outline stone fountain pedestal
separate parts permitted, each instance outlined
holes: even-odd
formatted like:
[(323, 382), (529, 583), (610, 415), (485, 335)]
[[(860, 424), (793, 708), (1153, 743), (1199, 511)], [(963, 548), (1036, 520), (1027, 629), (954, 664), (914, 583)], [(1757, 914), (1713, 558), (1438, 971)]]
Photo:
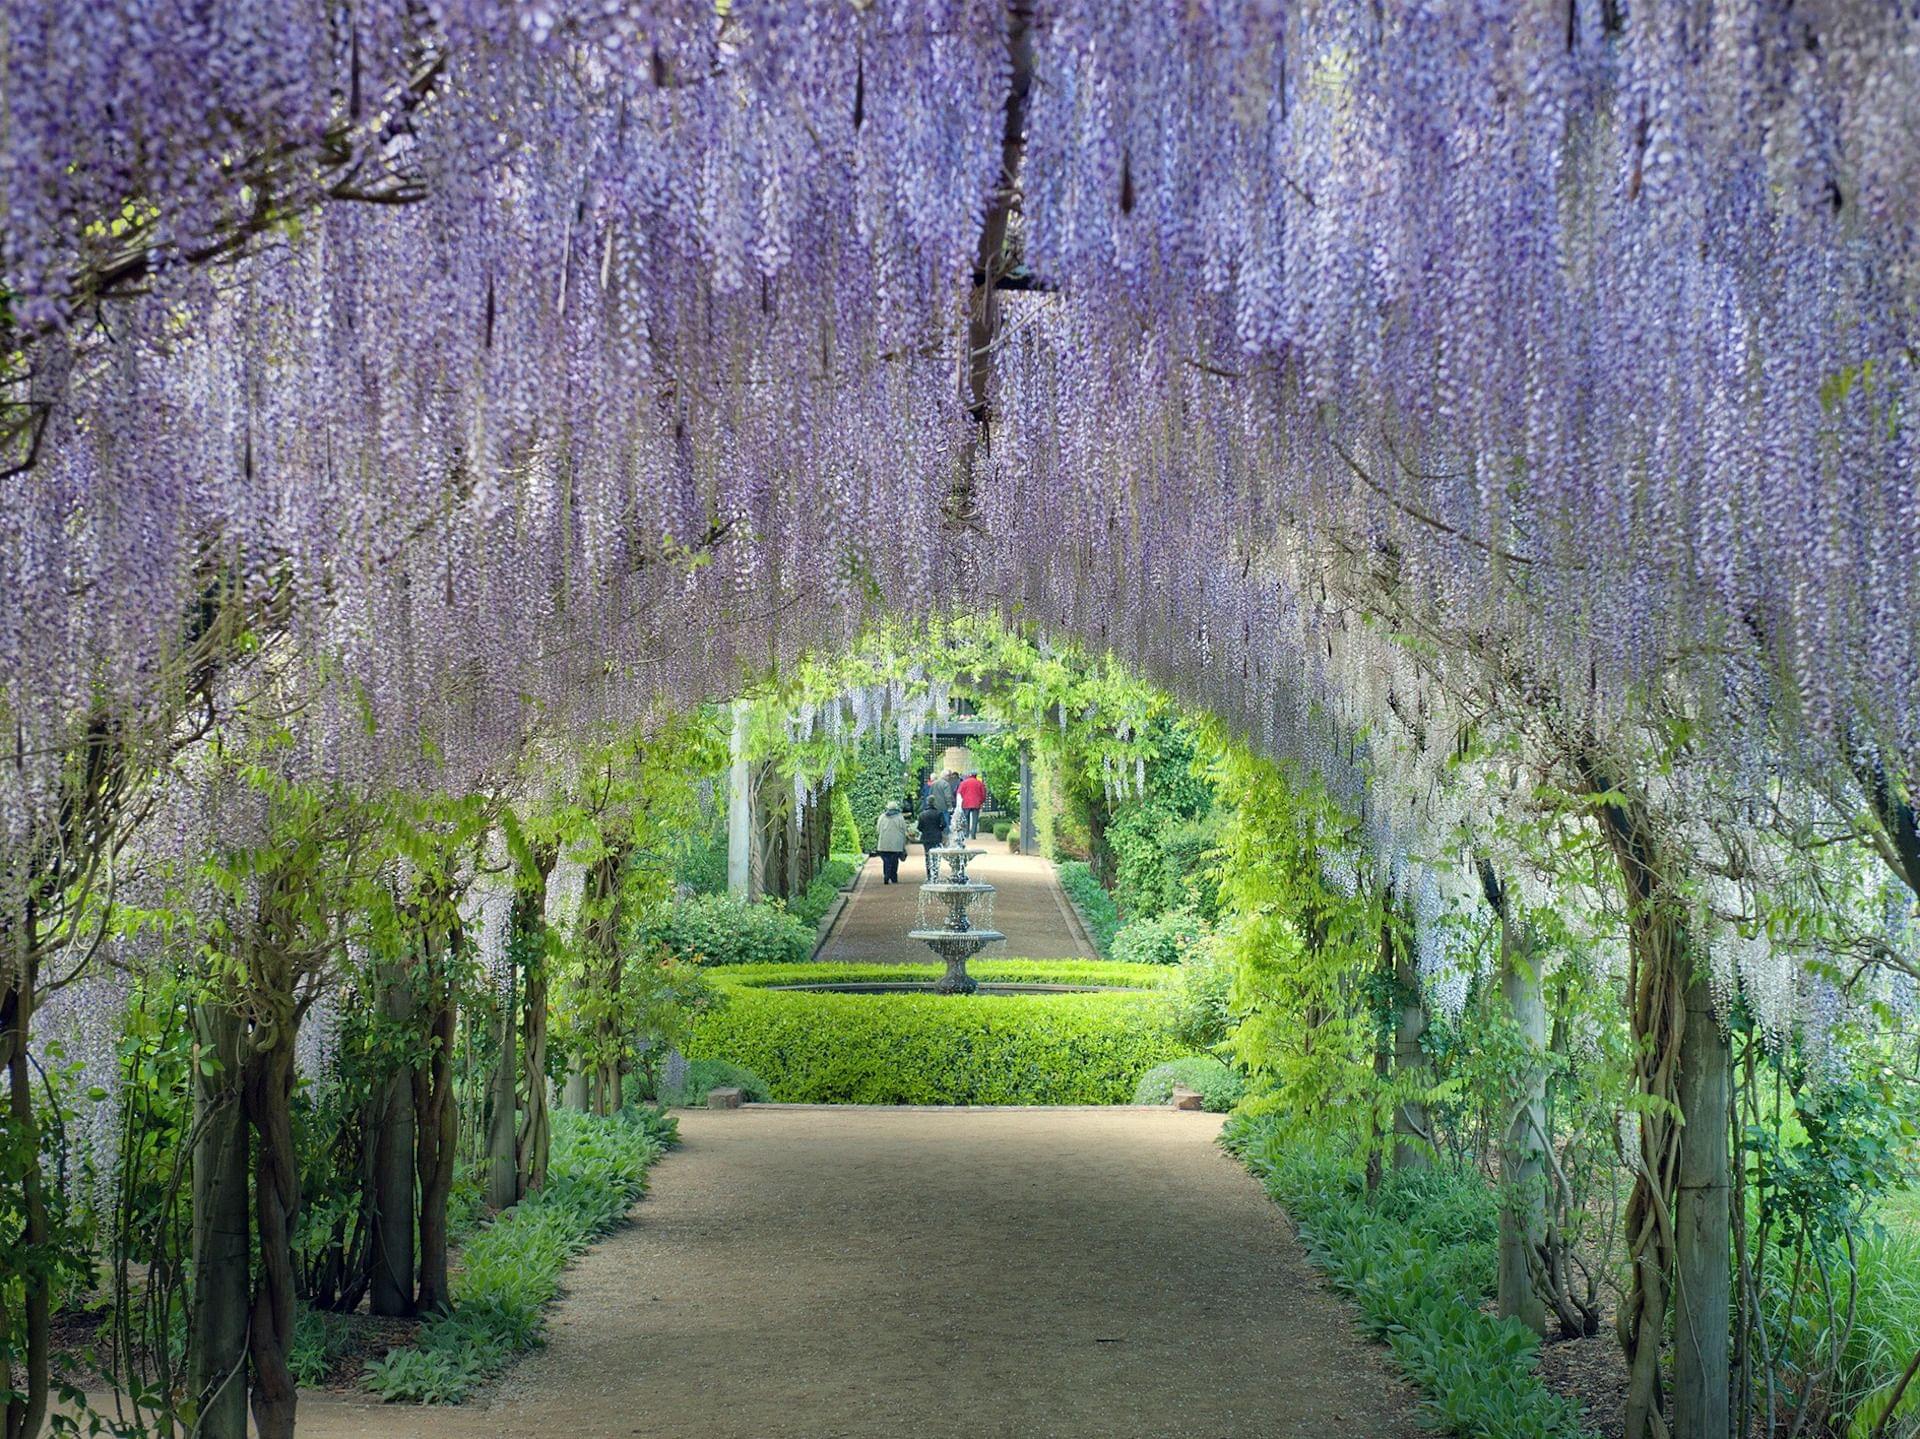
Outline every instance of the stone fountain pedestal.
[(985, 946), (1004, 939), (1004, 935), (991, 928), (974, 928), (968, 912), (978, 897), (995, 893), (995, 886), (968, 879), (967, 866), (978, 852), (968, 848), (963, 840), (952, 845), (933, 848), (927, 852), (929, 879), (921, 888), (922, 913), (933, 903), (945, 905), (944, 924), (939, 928), (925, 927), (912, 930), (907, 937), (927, 943), (946, 964), (946, 972), (933, 986), (935, 993), (971, 994), (979, 987), (966, 970), (967, 960)]

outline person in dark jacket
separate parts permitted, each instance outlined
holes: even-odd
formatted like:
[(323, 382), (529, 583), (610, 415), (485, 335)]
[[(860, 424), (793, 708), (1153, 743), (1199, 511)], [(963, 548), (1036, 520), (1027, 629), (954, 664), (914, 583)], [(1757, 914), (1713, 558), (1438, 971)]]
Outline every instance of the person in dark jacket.
[[(924, 803), (918, 817), (919, 836), (923, 846), (930, 850), (945, 843), (947, 816), (930, 799)], [(930, 872), (933, 866), (929, 858), (928, 867)]]

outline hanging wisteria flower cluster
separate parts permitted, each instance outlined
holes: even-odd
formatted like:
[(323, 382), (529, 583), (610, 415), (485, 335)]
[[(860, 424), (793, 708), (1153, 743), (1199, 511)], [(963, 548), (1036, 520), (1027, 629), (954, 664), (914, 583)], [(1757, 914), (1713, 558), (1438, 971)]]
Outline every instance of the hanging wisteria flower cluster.
[[(299, 763), (330, 779), (465, 788), (543, 729), (631, 720), (653, 703), (722, 695), (813, 646), (848, 640), (876, 608), (913, 615), (977, 601), (1113, 651), (1319, 772), (1364, 819), (1374, 865), (1397, 885), (1431, 861), (1468, 886), (1453, 840), (1478, 798), (1439, 780), (1449, 724), (1364, 616), (1386, 611), (1454, 662), (1606, 719), (1655, 687), (1704, 714), (1731, 769), (1761, 752), (1920, 776), (1920, 488), (1915, 476), (1920, 20), (1909, 7), (1479, 5), (1071, 0), (779, 0), (224, 7), (20, 0), (7, 17), (0, 240), (10, 501), (0, 516), (0, 703), (15, 732), (0, 788), (0, 834), (17, 853), (56, 818), (74, 736), (104, 711), (172, 728), (182, 660), (235, 609), (282, 692), (300, 691)], [(830, 706), (831, 724), (912, 734), (945, 697), (902, 689)], [(969, 394), (969, 316), (998, 277), (988, 394)], [(1381, 718), (1407, 709), (1437, 735), (1394, 752)], [(1017, 200), (1003, 253), (981, 257), (982, 222)], [(1752, 954), (1719, 961), (1756, 995)]]

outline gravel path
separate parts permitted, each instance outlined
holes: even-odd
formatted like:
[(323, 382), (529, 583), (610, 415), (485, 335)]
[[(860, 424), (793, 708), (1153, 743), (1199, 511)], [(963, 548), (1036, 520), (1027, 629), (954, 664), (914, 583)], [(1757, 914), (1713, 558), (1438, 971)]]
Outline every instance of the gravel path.
[(909, 1436), (1100, 1436), (1231, 1436), (1413, 1439), (1411, 1400), (1373, 1349), (1353, 1335), (1346, 1309), (1315, 1282), (1282, 1214), (1214, 1143), (1218, 1117), (1144, 1109), (878, 1109), (761, 1106), (683, 1116), (684, 1147), (661, 1164), (632, 1224), (599, 1245), (570, 1272), (548, 1347), (524, 1361), (489, 1402), (450, 1411), (302, 1399), (302, 1437), (516, 1435), (539, 1439), (658, 1436), (686, 1439), (905, 1439)]
[[(1070, 913), (1070, 906), (1057, 880), (1052, 862), (1041, 856), (1012, 854), (1004, 843), (985, 833), (968, 844), (981, 852), (969, 865), (969, 877), (995, 885), (993, 926), (1008, 937), (980, 951), (983, 960), (1012, 956), (1029, 959), (1098, 958)], [(846, 962), (935, 962), (927, 947), (904, 937), (918, 922), (919, 887), (926, 879), (924, 853), (916, 844), (900, 866), (898, 886), (883, 885), (881, 861), (871, 857), (862, 868), (852, 895), (820, 951), (819, 959)]]

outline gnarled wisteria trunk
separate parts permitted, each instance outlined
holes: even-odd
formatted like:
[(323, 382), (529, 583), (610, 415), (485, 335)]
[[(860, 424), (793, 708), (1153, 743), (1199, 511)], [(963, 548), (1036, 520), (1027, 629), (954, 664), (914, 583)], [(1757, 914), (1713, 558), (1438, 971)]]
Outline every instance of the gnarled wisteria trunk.
[(516, 1105), (517, 1049), (516, 998), (519, 988), (519, 975), (510, 950), (504, 992), (496, 997), (491, 1017), (496, 1053), (488, 1079), (485, 1198), (488, 1205), (497, 1210), (511, 1206), (519, 1197), (516, 1151), (517, 1109)]
[(252, 1217), (249, 1206), (251, 1126), (243, 1095), (246, 1022), (232, 1006), (213, 997), (193, 1003), (194, 1106), (191, 1251), (193, 1279), (187, 1396), (198, 1413), (198, 1432), (206, 1439), (247, 1439), (248, 1380), (248, 1332), (251, 1304)]
[(549, 878), (558, 859), (558, 845), (542, 844), (531, 847), (531, 865), (516, 873), (509, 945), (521, 964), (524, 977), (519, 1084), (520, 1125), (516, 1138), (517, 1170), (517, 1198), (544, 1187), (548, 1168), (551, 1139), (546, 1070), (550, 968), (545, 910)]
[[(1714, 1014), (1704, 958), (1692, 943), (1676, 867), (1680, 861), (1644, 799), (1626, 789), (1610, 761), (1589, 747), (1575, 759), (1618, 867), (1628, 927), (1628, 999), (1638, 1105), (1637, 1133), (1626, 1157), (1635, 1179), (1624, 1218), (1632, 1281), (1616, 1322), (1629, 1367), (1624, 1439), (1719, 1439), (1728, 1432), (1731, 1397), (1728, 1358), (1731, 1329), (1729, 1096), (1730, 1062), (1727, 1041)], [(1674, 1334), (1671, 1428), (1665, 1414), (1661, 1357), (1671, 1303)]]
[(1543, 1262), (1546, 1233), (1546, 1147), (1552, 1142), (1546, 1127), (1546, 1048), (1550, 1032), (1539, 958), (1493, 865), (1482, 857), (1479, 868), (1483, 891), (1499, 922), (1499, 978), (1502, 1001), (1527, 1054), (1511, 1102), (1512, 1114), (1501, 1137), (1499, 1239), (1496, 1299), (1498, 1311), (1545, 1335), (1548, 1326), (1546, 1301), (1535, 1282), (1535, 1268)]
[[(414, 1075), (409, 1058), (389, 1059), (390, 1068), (375, 1089), (370, 1102), (369, 1141), (372, 1158), (372, 1225), (369, 1306), (373, 1314), (394, 1317), (414, 1314), (416, 1208), (416, 1124)], [(381, 1019), (398, 1035), (410, 1036), (414, 1028), (417, 1005), (405, 957), (384, 961), (379, 970)]]
[(436, 1312), (450, 1308), (448, 1207), (455, 1174), (458, 1119), (454, 1089), (454, 1052), (458, 1015), (454, 968), (462, 940), (458, 918), (447, 921), (450, 905), (436, 915), (436, 924), (422, 939), (430, 1019), (425, 1031), (428, 1053), (412, 1074), (418, 1204), (418, 1284), (415, 1303), (421, 1311)]
[[(22, 913), (11, 917), (10, 974), (0, 998), (0, 1061), (4, 1062), (8, 1086), (8, 1136), (20, 1186), (22, 1226), (16, 1240), (21, 1254), (43, 1252), (49, 1238), (45, 1181), (40, 1159), (41, 1138), (35, 1108), (34, 1079), (28, 1047), (35, 996), (37, 922), (31, 899)], [(8, 1375), (6, 1410), (7, 1439), (36, 1439), (48, 1405), (51, 1355), (51, 1295), (46, 1270), (24, 1265), (19, 1326), (23, 1388)]]

